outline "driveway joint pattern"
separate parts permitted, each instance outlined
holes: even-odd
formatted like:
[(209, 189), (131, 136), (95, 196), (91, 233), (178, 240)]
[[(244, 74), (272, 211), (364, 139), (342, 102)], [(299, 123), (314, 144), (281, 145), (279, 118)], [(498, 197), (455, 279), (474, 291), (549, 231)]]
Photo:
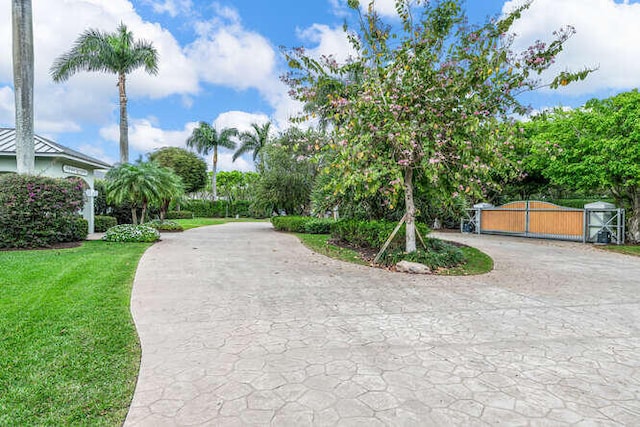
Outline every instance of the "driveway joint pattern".
[(496, 269), (487, 275), (467, 277), (412, 276), (343, 263), (311, 252), (290, 235), (274, 232), (268, 223), (233, 223), (168, 235), (146, 252), (139, 265), (132, 296), (132, 310), (143, 348), (140, 376), (125, 426), (192, 425), (356, 426), (399, 425), (640, 425), (640, 262), (634, 258), (600, 251), (579, 244), (456, 234), (444, 236), (482, 249), (494, 258)]

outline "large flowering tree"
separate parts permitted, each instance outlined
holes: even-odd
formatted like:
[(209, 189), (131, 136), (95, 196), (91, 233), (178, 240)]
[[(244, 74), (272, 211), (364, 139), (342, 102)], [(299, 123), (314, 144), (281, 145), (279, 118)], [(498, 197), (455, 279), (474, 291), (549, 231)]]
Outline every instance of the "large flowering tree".
[(328, 184), (336, 196), (348, 192), (365, 196), (380, 192), (387, 197), (389, 208), (393, 209), (399, 197), (404, 194), (407, 252), (416, 251), (414, 185), (417, 178), (429, 186), (429, 194), (437, 198), (455, 197), (460, 194), (479, 195), (487, 188), (486, 176), (494, 168), (508, 170), (500, 153), (511, 144), (510, 132), (504, 124), (513, 113), (523, 113), (527, 110), (517, 99), (522, 92), (545, 86), (556, 88), (586, 77), (591, 70), (586, 69), (576, 73), (563, 72), (548, 82), (541, 81), (540, 75), (552, 65), (573, 31), (570, 26), (555, 32), (551, 43), (537, 42), (522, 53), (511, 52), (513, 37), (509, 35), (510, 27), (530, 5), (525, 4), (499, 19), (493, 19), (480, 26), (469, 25), (459, 0), (396, 0), (396, 9), (401, 23), (387, 26), (375, 12), (372, 4), (362, 14), (357, 0), (350, 0), (349, 4), (360, 16), (360, 31), (350, 33), (350, 39), (359, 55), (346, 64), (339, 64), (330, 57), (312, 58), (301, 48), (286, 51), (291, 71), (283, 78), (291, 87), (291, 95), (313, 107), (315, 112), (333, 123), (333, 141), (322, 148), (321, 153), (330, 152), (332, 161), (324, 170), (333, 177)]

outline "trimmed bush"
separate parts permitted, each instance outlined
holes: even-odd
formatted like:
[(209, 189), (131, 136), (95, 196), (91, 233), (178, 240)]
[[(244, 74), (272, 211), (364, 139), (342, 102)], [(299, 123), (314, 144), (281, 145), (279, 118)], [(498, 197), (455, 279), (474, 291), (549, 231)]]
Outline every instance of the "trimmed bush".
[(48, 247), (58, 243), (78, 241), (86, 238), (86, 229), (80, 219), (78, 212), (83, 207), (83, 182), (78, 179), (58, 179), (46, 177), (10, 174), (0, 176), (0, 244), (0, 248), (25, 248)]
[[(353, 246), (365, 248), (373, 248), (378, 249), (382, 247), (397, 225), (397, 223), (388, 221), (339, 220), (332, 225), (331, 229), (332, 237)], [(403, 225), (395, 236), (394, 242), (404, 242), (406, 226)], [(431, 230), (424, 224), (420, 223), (416, 223), (417, 228), (424, 238)]]
[(405, 253), (402, 247), (398, 246), (385, 252), (380, 260), (381, 264), (389, 266), (394, 265), (403, 260), (420, 263), (428, 266), (433, 270), (440, 268), (449, 268), (457, 266), (466, 261), (464, 254), (460, 248), (438, 239), (428, 238), (424, 240), (427, 247), (426, 250), (420, 245), (417, 251), (409, 254)]
[(86, 240), (88, 233), (88, 222), (85, 218), (76, 217), (73, 220), (72, 226), (71, 224), (72, 241), (79, 241)]
[(309, 234), (329, 234), (331, 231), (331, 226), (336, 221), (329, 219), (324, 219), (300, 216), (278, 216), (270, 218), (275, 229), (279, 231), (293, 232)]
[(602, 201), (615, 204), (615, 200), (610, 198), (578, 198), (574, 199), (561, 199), (549, 200), (549, 202), (560, 206), (572, 208), (577, 209), (583, 209), (585, 205), (593, 202)]
[(154, 242), (160, 239), (160, 232), (154, 228), (144, 225), (121, 224), (108, 229), (102, 239), (109, 242)]
[(170, 220), (173, 219), (193, 219), (195, 214), (191, 211), (187, 210), (181, 210), (179, 211), (167, 211), (166, 216), (166, 218)]
[(275, 229), (279, 231), (305, 233), (305, 226), (312, 218), (300, 216), (278, 216), (270, 218)]
[(309, 234), (330, 234), (332, 225), (335, 221), (331, 219), (310, 218), (304, 225), (304, 233)]
[(153, 221), (145, 222), (144, 226), (145, 225), (154, 228), (159, 231), (168, 231), (177, 232), (184, 231), (183, 227), (178, 223), (174, 221), (168, 220), (151, 220)]
[(104, 215), (96, 215), (94, 218), (94, 232), (104, 232), (108, 229), (117, 225), (117, 220), (115, 217)]
[(234, 217), (237, 215), (241, 217), (249, 217), (251, 214), (251, 203), (244, 200), (237, 201), (232, 203), (225, 200), (219, 200), (215, 202), (210, 200), (195, 199), (180, 203), (181, 207), (187, 210), (192, 211), (195, 217), (210, 218), (217, 218)]

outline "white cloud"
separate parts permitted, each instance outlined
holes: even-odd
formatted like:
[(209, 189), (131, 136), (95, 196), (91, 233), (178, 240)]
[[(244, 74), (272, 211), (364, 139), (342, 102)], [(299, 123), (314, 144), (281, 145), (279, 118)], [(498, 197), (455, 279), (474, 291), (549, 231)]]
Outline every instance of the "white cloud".
[(13, 89), (5, 85), (5, 87), (0, 87), (0, 124), (5, 123), (11, 123), (15, 121), (15, 114), (14, 105), (15, 101)]
[[(395, 6), (396, 0), (373, 0), (373, 5), (375, 12), (384, 17), (398, 17)], [(334, 14), (338, 16), (344, 16), (348, 14), (347, 0), (329, 0)], [(360, 9), (363, 13), (368, 11), (371, 0), (359, 0)]]
[[(384, 16), (398, 16), (395, 8), (395, 0), (375, 0), (374, 7), (377, 13)], [(364, 0), (360, 2), (361, 9), (367, 10), (370, 1)]]
[[(78, 36), (89, 27), (113, 32), (120, 22), (124, 22), (136, 37), (152, 41), (160, 55), (159, 76), (149, 76), (141, 71), (132, 73), (127, 86), (129, 98), (142, 97), (159, 98), (174, 94), (196, 94), (199, 89), (197, 76), (190, 62), (173, 36), (159, 25), (146, 22), (136, 13), (131, 2), (127, 0), (93, 1), (81, 0), (50, 0), (34, 3), (33, 12), (37, 29), (34, 33), (35, 79), (34, 83), (37, 100), (35, 107), (35, 131), (52, 130), (58, 132), (75, 131), (85, 123), (103, 124), (113, 119), (112, 113), (117, 106), (116, 76), (97, 73), (80, 73), (73, 76), (65, 84), (54, 84), (50, 77), (49, 69), (56, 57), (71, 48)], [(0, 15), (0, 83), (13, 84), (11, 52), (11, 25), (9, 12)], [(73, 10), (73, 19), (68, 18), (68, 10)], [(0, 121), (6, 119), (0, 114)], [(51, 124), (57, 122), (55, 129)], [(12, 118), (7, 124), (14, 122)]]
[(199, 37), (185, 49), (188, 57), (201, 79), (210, 83), (228, 86), (242, 90), (250, 88), (261, 90), (266, 85), (273, 85), (276, 63), (276, 52), (267, 39), (257, 33), (249, 31), (243, 28), (235, 10), (228, 8), (218, 8), (218, 18), (196, 24), (196, 31)]
[(251, 125), (254, 123), (261, 125), (270, 121), (269, 117), (265, 114), (259, 113), (251, 113), (240, 111), (229, 111), (219, 115), (214, 121), (213, 124), (217, 129), (230, 128), (235, 128), (240, 132), (248, 131), (252, 129)]
[(143, 3), (150, 5), (153, 9), (155, 13), (161, 14), (166, 13), (172, 17), (175, 17), (180, 14), (189, 12), (192, 10), (193, 4), (191, 0), (143, 0)]
[(350, 58), (354, 57), (358, 54), (353, 48), (348, 40), (347, 35), (342, 27), (332, 28), (326, 25), (314, 24), (312, 26), (298, 32), (298, 37), (304, 41), (316, 45), (312, 48), (305, 48), (307, 54), (315, 58), (319, 58), (323, 56), (331, 56), (340, 63), (345, 63)]
[[(579, 95), (609, 89), (622, 90), (640, 86), (640, 33), (637, 26), (640, 21), (640, 3), (617, 3), (612, 0), (535, 0), (531, 7), (513, 27), (513, 31), (517, 34), (516, 47), (521, 51), (537, 40), (548, 40), (552, 32), (566, 25), (574, 26), (577, 32), (574, 37), (567, 42), (565, 50), (559, 56), (553, 69), (556, 73), (566, 69), (578, 71), (588, 67), (599, 67), (599, 70), (591, 74), (584, 82), (574, 83), (562, 89), (561, 93)], [(510, 0), (505, 3), (502, 11), (506, 13), (523, 2), (519, 0)]]
[[(219, 152), (218, 163), (217, 167), (219, 171), (227, 171), (238, 170), (244, 172), (251, 171), (255, 171), (253, 163), (243, 157), (240, 157), (234, 161), (232, 157), (233, 156), (233, 152), (224, 149)], [(209, 165), (208, 169), (211, 170), (211, 158), (207, 162)]]
[[(189, 149), (186, 145), (186, 141), (198, 124), (197, 122), (189, 122), (180, 130), (167, 130), (160, 127), (157, 119), (153, 117), (130, 120), (129, 138), (130, 148), (143, 153), (143, 157), (154, 150), (165, 147), (177, 147)], [(250, 129), (251, 123), (263, 123), (269, 120), (265, 114), (253, 114), (237, 111), (220, 114), (214, 123), (219, 129), (225, 127), (235, 127), (242, 131)], [(247, 171), (254, 170), (253, 163), (242, 157), (234, 162), (232, 158), (234, 150), (219, 148), (218, 170), (234, 170)], [(112, 146), (117, 146), (119, 141), (119, 128), (117, 123), (100, 129), (100, 136)], [(109, 162), (115, 163), (115, 160), (104, 155), (105, 149), (100, 146), (93, 145), (80, 147), (83, 152)], [(205, 160), (211, 171), (211, 155), (206, 155)]]
[[(152, 117), (141, 119), (134, 119), (129, 121), (129, 139), (130, 147), (146, 154), (156, 149), (164, 147), (180, 147), (185, 148), (187, 139), (191, 134), (197, 123), (191, 122), (187, 123), (182, 130), (165, 130), (157, 126), (157, 120)], [(119, 140), (119, 127), (116, 123), (99, 129), (101, 137), (107, 141), (118, 144)]]

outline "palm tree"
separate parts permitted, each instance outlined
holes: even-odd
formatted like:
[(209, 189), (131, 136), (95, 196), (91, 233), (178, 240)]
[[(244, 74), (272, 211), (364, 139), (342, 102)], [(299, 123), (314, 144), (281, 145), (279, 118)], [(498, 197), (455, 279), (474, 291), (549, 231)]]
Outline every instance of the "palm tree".
[(120, 163), (127, 163), (129, 156), (126, 84), (126, 75), (141, 67), (149, 74), (154, 75), (158, 74), (158, 53), (151, 43), (144, 40), (134, 40), (133, 35), (122, 22), (114, 33), (106, 33), (93, 29), (86, 30), (76, 41), (72, 49), (56, 59), (50, 70), (52, 77), (55, 82), (65, 81), (72, 75), (80, 71), (98, 71), (116, 74), (118, 78), (120, 109)]
[(13, 53), (13, 63), (15, 107), (16, 145), (16, 165), (18, 174), (33, 174), (35, 170), (33, 94), (34, 78), (33, 35), (32, 14), (32, 0), (12, 0)]
[(218, 155), (218, 147), (231, 149), (235, 149), (236, 143), (231, 139), (239, 134), (236, 128), (225, 128), (219, 131), (209, 124), (205, 122), (200, 122), (198, 127), (193, 130), (192, 134), (187, 140), (187, 146), (191, 148), (195, 148), (199, 153), (206, 156), (209, 152), (213, 151), (212, 172), (212, 199), (217, 201), (217, 193), (216, 182)]
[(253, 160), (256, 161), (260, 153), (269, 142), (269, 135), (271, 124), (271, 122), (267, 122), (261, 126), (256, 123), (251, 124), (252, 130), (244, 132), (240, 135), (241, 146), (236, 151), (233, 156), (233, 162), (242, 155), (253, 151)]
[[(110, 170), (106, 176), (106, 194), (108, 202), (118, 205), (126, 203), (130, 203), (133, 224), (144, 223), (147, 209), (152, 206), (161, 207), (169, 200), (180, 196), (184, 190), (180, 178), (167, 168), (163, 168), (152, 162), (144, 162), (133, 165), (126, 163)], [(138, 222), (137, 213), (138, 207), (142, 211)]]

